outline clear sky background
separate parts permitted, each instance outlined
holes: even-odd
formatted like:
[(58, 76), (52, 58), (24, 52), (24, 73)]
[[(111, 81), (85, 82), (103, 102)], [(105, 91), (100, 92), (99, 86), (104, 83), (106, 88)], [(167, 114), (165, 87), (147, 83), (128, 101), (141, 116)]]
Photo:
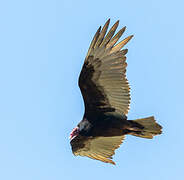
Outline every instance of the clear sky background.
[[(141, 0), (137, 1), (127, 0), (102, 1), (98, 0), (88, 1), (76, 0), (31, 0), (8, 0), (0, 2), (0, 180), (83, 180), (106, 179), (104, 180), (121, 179), (152, 180), (163, 180), (184, 179), (183, 173), (184, 169), (184, 119), (183, 115), (184, 109), (184, 14), (184, 4), (182, 0)], [(78, 77), (88, 48), (94, 34), (99, 26), (104, 24), (107, 18), (111, 18), (111, 26), (116, 20), (120, 19), (120, 27), (127, 26), (127, 30), (124, 37), (134, 33), (134, 37), (128, 45), (129, 51), (127, 55), (128, 66), (127, 71), (127, 76), (131, 85), (131, 95), (132, 99), (128, 118), (132, 119), (154, 115), (159, 123), (163, 126), (163, 134), (151, 140), (128, 136), (122, 145), (116, 152), (114, 159), (117, 165), (107, 164), (84, 157), (76, 157), (72, 155), (68, 137), (70, 132), (82, 118), (84, 111), (83, 101), (78, 86)]]

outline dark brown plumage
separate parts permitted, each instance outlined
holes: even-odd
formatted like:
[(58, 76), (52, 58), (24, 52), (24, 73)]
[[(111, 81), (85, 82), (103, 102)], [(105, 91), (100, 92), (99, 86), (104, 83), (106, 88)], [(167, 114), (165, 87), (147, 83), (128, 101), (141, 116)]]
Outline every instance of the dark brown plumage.
[(97, 31), (90, 45), (79, 79), (79, 85), (84, 101), (85, 107), (85, 111), (83, 119), (71, 133), (70, 137), (71, 141), (70, 141), (74, 155), (85, 156), (108, 163), (116, 164), (111, 160), (115, 150), (119, 147), (127, 133), (128, 134), (145, 138), (153, 138), (154, 135), (161, 134), (162, 127), (156, 123), (153, 116), (146, 118), (134, 120), (127, 120), (127, 114), (129, 109), (130, 99), (130, 89), (129, 84), (126, 78), (126, 57), (127, 49), (122, 49), (133, 36), (129, 36), (117, 44), (117, 42), (125, 30), (124, 26), (114, 37), (114, 34), (118, 26), (119, 20), (115, 23), (106, 35), (106, 33), (110, 22), (110, 18), (101, 30), (101, 26)]

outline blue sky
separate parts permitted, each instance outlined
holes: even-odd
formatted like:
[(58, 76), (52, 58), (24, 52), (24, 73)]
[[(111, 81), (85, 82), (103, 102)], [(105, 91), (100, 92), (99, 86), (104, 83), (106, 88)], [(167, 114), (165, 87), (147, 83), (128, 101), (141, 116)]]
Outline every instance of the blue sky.
[[(184, 50), (183, 46), (184, 38), (183, 8), (184, 4), (182, 0), (154, 0), (124, 1), (120, 0), (108, 1), (55, 0), (49, 1), (30, 0), (26, 1), (16, 0), (0, 1), (0, 180), (37, 180), (44, 179), (65, 180), (102, 179), (127, 179), (146, 180), (164, 179), (171, 180), (184, 178), (183, 151), (184, 151), (183, 130), (184, 122), (183, 118), (184, 98), (183, 94), (184, 90)], [(134, 37), (128, 45), (129, 51), (127, 57), (128, 66), (127, 71), (127, 76), (131, 85), (131, 95), (132, 99), (128, 119), (134, 119), (154, 115), (163, 128), (164, 133), (151, 140), (143, 139), (131, 136), (127, 136), (125, 141), (117, 151), (114, 160), (118, 165), (114, 166), (85, 158), (73, 156), (71, 150), (68, 137), (70, 132), (82, 118), (84, 110), (83, 101), (77, 83), (79, 74), (88, 48), (91, 40), (98, 27), (104, 24), (107, 18), (111, 18), (111, 26), (116, 20), (120, 19), (120, 27), (127, 26), (127, 30), (124, 36), (134, 34)]]

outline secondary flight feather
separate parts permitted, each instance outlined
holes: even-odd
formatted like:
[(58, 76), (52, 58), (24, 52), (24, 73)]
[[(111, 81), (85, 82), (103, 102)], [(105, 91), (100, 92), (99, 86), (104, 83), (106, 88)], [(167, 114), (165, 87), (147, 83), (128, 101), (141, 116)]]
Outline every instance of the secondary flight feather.
[(130, 40), (133, 36), (128, 36), (117, 44), (117, 42), (123, 34), (126, 28), (125, 26), (115, 34), (115, 32), (119, 24), (118, 20), (107, 33), (107, 30), (110, 22), (110, 18), (105, 24), (102, 29), (99, 27), (91, 43), (84, 62), (79, 78), (79, 86), (84, 100), (85, 110), (83, 118), (76, 128), (74, 128), (70, 135), (70, 142), (74, 155), (86, 156), (90, 158), (98, 160), (107, 163), (116, 164), (112, 159), (116, 149), (117, 149), (123, 141), (126, 135), (128, 134), (144, 138), (152, 138), (156, 135), (161, 134), (162, 127), (156, 122), (153, 116), (145, 118), (133, 120), (127, 120), (127, 115), (130, 103), (130, 89), (128, 81), (126, 77), (126, 69), (127, 65), (126, 60), (127, 49), (122, 49)]

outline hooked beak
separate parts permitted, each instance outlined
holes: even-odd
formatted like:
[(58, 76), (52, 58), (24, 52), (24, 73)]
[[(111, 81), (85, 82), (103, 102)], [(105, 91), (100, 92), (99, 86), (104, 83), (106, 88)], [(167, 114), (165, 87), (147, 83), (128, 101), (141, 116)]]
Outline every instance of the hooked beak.
[(69, 137), (70, 141), (76, 137), (79, 133), (79, 127), (75, 127), (70, 134), (70, 135)]

